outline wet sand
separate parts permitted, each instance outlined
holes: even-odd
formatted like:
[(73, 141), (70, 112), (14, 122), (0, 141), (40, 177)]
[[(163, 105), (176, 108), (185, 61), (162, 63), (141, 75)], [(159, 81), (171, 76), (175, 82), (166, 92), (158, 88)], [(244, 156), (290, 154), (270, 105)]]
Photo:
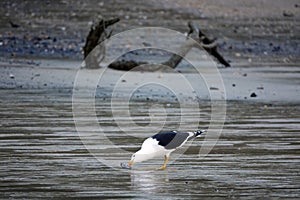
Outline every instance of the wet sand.
[[(126, 96), (131, 94), (133, 86), (140, 87), (146, 80), (172, 86), (178, 90), (172, 98), (169, 92), (164, 91), (150, 92), (135, 89), (137, 95), (142, 99), (146, 100), (147, 98), (154, 99), (159, 95), (161, 100), (168, 100), (176, 98), (181, 95), (184, 98), (188, 98), (192, 95), (182, 86), (177, 73), (147, 72), (141, 72), (135, 71), (127, 73), (124, 79), (124, 72), (116, 70), (104, 68), (97, 70), (79, 69), (83, 62), (77, 61), (51, 60), (36, 60), (32, 63), (27, 60), (19, 60), (20, 64), (12, 64), (8, 65), (7, 62), (3, 62), (0, 68), (0, 88), (22, 89), (26, 90), (31, 89), (61, 89), (71, 92), (74, 88), (75, 79), (78, 74), (88, 80), (86, 84), (89, 88), (98, 87), (99, 95), (109, 96), (111, 95), (116, 83), (122, 80), (121, 86), (124, 90), (120, 92), (120, 96)], [(243, 66), (228, 68), (219, 68), (217, 73), (220, 73), (222, 84), (217, 81), (208, 83), (202, 76), (206, 76), (206, 79), (215, 79), (216, 75), (214, 70), (206, 67), (200, 68), (200, 73), (180, 73), (188, 82), (192, 84), (191, 89), (194, 89), (199, 99), (210, 100), (214, 92), (223, 93), (214, 99), (219, 100), (239, 100), (265, 102), (299, 102), (300, 98), (300, 72), (297, 65), (286, 65), (284, 66), (272, 63), (264, 64), (263, 63), (256, 67), (247, 63)], [(104, 76), (104, 80), (93, 84), (100, 76)], [(223, 86), (225, 91), (221, 90)]]
[[(152, 103), (140, 101), (133, 103), (138, 107), (132, 107), (131, 111), (133, 119), (123, 118), (124, 127), (128, 132), (120, 131), (111, 117), (110, 108), (110, 101), (96, 98), (96, 110), (101, 121), (101, 125), (113, 145), (100, 146), (95, 145), (91, 151), (98, 149), (96, 154), (91, 154), (82, 143), (74, 125), (71, 100), (71, 94), (64, 91), (50, 90), (26, 90), (14, 89), (0, 91), (1, 110), (0, 149), (1, 154), (0, 171), (1, 176), (0, 187), (1, 198), (5, 199), (58, 197), (91, 198), (159, 199), (164, 198), (168, 199), (185, 198), (193, 199), (206, 198), (220, 199), (229, 198), (247, 199), (258, 198), (299, 198), (299, 130), (299, 104), (274, 104), (239, 102), (227, 102), (227, 119), (220, 139), (208, 156), (204, 157), (198, 157), (200, 147), (203, 145), (203, 138), (196, 139), (184, 154), (175, 160), (175, 153), (171, 158), (168, 168), (164, 171), (157, 171), (152, 169), (161, 165), (163, 160), (148, 161), (142, 165), (137, 165), (131, 170), (120, 170), (116, 165), (114, 170), (100, 162), (98, 158), (116, 157), (125, 163), (130, 157), (130, 152), (137, 150), (144, 138), (148, 137), (150, 133), (136, 131), (138, 127), (126, 126), (132, 119), (140, 125), (147, 124), (149, 119), (148, 110)], [(165, 129), (176, 129), (180, 115), (180, 109), (176, 103), (163, 104), (169, 114)], [(200, 103), (201, 117), (201, 127), (206, 128), (210, 121), (210, 101), (204, 101)], [(159, 127), (161, 117), (161, 109), (151, 110), (155, 121)], [(192, 123), (198, 123), (198, 119), (190, 115), (189, 122), (183, 126), (188, 129)], [(96, 129), (90, 128), (92, 134), (96, 137), (102, 137)], [(129, 153), (120, 154), (120, 149)], [(118, 110), (122, 111), (122, 104), (120, 104)], [(90, 116), (84, 117), (87, 121)]]

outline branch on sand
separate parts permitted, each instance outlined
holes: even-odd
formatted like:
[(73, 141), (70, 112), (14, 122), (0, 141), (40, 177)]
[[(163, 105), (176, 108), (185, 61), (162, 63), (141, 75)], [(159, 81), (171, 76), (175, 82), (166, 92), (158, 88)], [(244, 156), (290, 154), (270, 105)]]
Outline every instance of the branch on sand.
[(166, 62), (163, 64), (169, 66), (172, 68), (176, 68), (183, 58), (191, 49), (191, 48), (196, 47), (194, 42), (189, 38), (192, 38), (199, 43), (201, 47), (214, 57), (222, 64), (226, 67), (230, 67), (230, 65), (217, 50), (218, 43), (217, 45), (216, 39), (212, 40), (207, 37), (194, 23), (190, 22), (188, 22), (189, 31), (188, 34), (186, 42), (181, 46), (179, 51), (177, 54), (173, 54), (170, 59)]
[(230, 67), (230, 65), (217, 50), (217, 47), (218, 45), (215, 38), (212, 40), (207, 37), (194, 23), (190, 22), (188, 23), (189, 31), (189, 35), (191, 35), (194, 31), (198, 36), (196, 39), (200, 44), (208, 53), (214, 57), (222, 64), (226, 67)]

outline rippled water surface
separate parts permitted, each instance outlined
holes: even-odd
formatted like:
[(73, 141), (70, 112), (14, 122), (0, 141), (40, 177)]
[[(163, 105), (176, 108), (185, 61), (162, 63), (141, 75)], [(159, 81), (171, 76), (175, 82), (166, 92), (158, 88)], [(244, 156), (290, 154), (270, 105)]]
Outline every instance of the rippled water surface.
[[(144, 138), (154, 134), (155, 126), (161, 126), (165, 129), (176, 129), (181, 115), (178, 102), (162, 103), (147, 101), (130, 101), (130, 118), (113, 119), (109, 100), (98, 98), (96, 102), (96, 111), (99, 123), (110, 143), (105, 144), (101, 138), (101, 131), (86, 123), (86, 131), (96, 138), (90, 146), (81, 140), (76, 130), (73, 118), (71, 93), (67, 91), (17, 90), (0, 90), (0, 195), (2, 199), (15, 198), (72, 197), (82, 197), (154, 199), (169, 199), (178, 198), (197, 199), (201, 197), (220, 198), (287, 197), (300, 197), (300, 177), (299, 173), (300, 163), (300, 108), (298, 104), (271, 103), (227, 102), (226, 120), (222, 134), (213, 150), (205, 157), (198, 157), (199, 150), (203, 141), (203, 137), (192, 142), (183, 155), (171, 161), (165, 171), (154, 170), (163, 160), (155, 160), (136, 166), (131, 170), (121, 170), (116, 166), (111, 167), (100, 162), (102, 158), (109, 159), (111, 154), (115, 155), (121, 160), (128, 161), (130, 154), (125, 152), (132, 152), (138, 149)], [(200, 118), (194, 115), (195, 109), (186, 104), (190, 117), (183, 122), (182, 127), (187, 129), (195, 123), (201, 127), (205, 128), (209, 126), (211, 110), (209, 102), (201, 102), (199, 107), (201, 112)], [(125, 112), (127, 108), (120, 102), (115, 108), (115, 114)], [(88, 121), (89, 116), (83, 112), (81, 117)], [(145, 132), (140, 132), (141, 127), (145, 127)], [(129, 120), (133, 121), (136, 126), (132, 126)], [(127, 135), (124, 131), (131, 132)]]

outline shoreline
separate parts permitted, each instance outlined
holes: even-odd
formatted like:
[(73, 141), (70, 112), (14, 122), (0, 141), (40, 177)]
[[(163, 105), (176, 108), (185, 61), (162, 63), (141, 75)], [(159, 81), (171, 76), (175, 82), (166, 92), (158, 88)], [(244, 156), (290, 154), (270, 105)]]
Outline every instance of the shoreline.
[[(124, 71), (100, 68), (95, 70), (80, 69), (81, 62), (77, 60), (35, 60), (26, 66), (20, 64), (14, 66), (10, 64), (0, 63), (0, 90), (13, 89), (50, 89), (69, 90), (74, 88), (74, 81), (77, 73), (80, 72), (84, 79), (88, 80), (86, 84), (91, 88), (95, 87), (92, 84), (99, 79), (99, 74), (105, 73), (104, 78), (102, 83), (97, 85), (97, 91), (105, 97), (109, 96), (109, 94), (114, 88), (116, 83), (121, 81), (121, 86), (124, 90), (120, 97), (131, 94), (125, 91), (134, 87), (141, 87), (142, 82), (147, 80), (169, 85), (173, 85), (181, 96), (188, 101), (192, 95), (188, 93), (184, 87), (174, 81), (178, 75), (175, 73), (147, 72), (131, 72), (127, 73), (124, 79)], [(225, 88), (223, 97), (227, 100), (234, 100), (260, 102), (299, 102), (300, 98), (300, 71), (295, 71), (295, 66), (270, 66), (265, 63), (265, 67), (242, 67), (218, 68)], [(222, 95), (218, 94), (223, 92), (221, 86), (216, 82), (210, 82), (209, 84), (204, 80), (200, 80), (198, 74), (188, 73), (178, 73), (185, 77), (191, 83), (197, 97), (201, 100), (209, 100), (212, 93), (217, 93), (217, 99), (222, 100)], [(153, 99), (157, 98), (173, 100), (176, 99), (170, 93), (160, 89), (154, 89), (150, 86), (144, 90), (139, 90), (135, 95), (140, 97), (136, 99)], [(200, 69), (202, 78), (211, 76), (209, 70), (205, 69)], [(27, 59), (22, 61), (26, 63)], [(147, 93), (147, 90), (152, 91)]]

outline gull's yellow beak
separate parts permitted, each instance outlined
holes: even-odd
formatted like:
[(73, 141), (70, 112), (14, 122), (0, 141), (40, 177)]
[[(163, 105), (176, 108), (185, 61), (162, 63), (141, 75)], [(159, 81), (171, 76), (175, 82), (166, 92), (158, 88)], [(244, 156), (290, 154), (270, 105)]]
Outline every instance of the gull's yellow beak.
[(131, 160), (128, 164), (129, 168), (130, 167), (133, 165), (134, 161), (135, 160)]

